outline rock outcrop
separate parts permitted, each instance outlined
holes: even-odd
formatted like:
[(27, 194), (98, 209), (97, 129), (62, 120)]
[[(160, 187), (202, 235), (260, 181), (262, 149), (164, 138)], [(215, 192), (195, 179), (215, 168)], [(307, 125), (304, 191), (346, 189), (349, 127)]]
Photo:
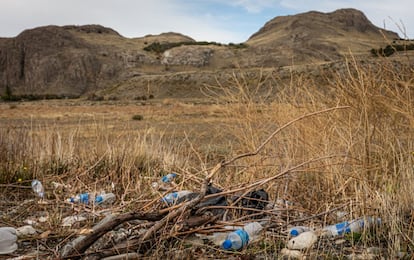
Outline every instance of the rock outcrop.
[[(159, 84), (152, 89), (158, 89), (155, 95), (176, 96), (179, 89), (199, 89), (202, 85), (220, 80), (215, 72), (220, 71), (224, 81), (228, 78), (224, 72), (232, 73), (235, 68), (279, 68), (283, 66), (336, 61), (351, 50), (355, 55), (369, 55), (370, 49), (383, 46), (387, 39), (399, 38), (396, 33), (382, 30), (371, 23), (362, 12), (354, 9), (342, 9), (331, 13), (310, 12), (291, 16), (276, 17), (268, 22), (256, 33), (249, 38), (246, 43), (238, 45), (222, 45), (214, 43), (198, 43), (188, 36), (172, 32), (155, 35), (149, 35), (139, 38), (125, 38), (112, 29), (98, 25), (72, 26), (47, 26), (26, 30), (14, 38), (0, 38), (0, 95), (51, 95), (61, 97), (75, 97), (88, 95), (92, 93), (103, 93), (110, 95), (130, 97), (135, 95), (118, 92), (125, 91), (140, 93), (147, 89), (149, 84)], [(175, 84), (168, 84), (167, 79), (173, 80)]]

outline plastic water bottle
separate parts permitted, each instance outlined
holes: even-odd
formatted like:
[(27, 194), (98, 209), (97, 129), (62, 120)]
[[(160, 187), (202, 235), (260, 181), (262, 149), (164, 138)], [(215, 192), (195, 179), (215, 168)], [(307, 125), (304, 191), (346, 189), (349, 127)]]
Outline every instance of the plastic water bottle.
[(104, 205), (111, 204), (115, 201), (116, 197), (116, 195), (112, 193), (102, 193), (104, 194), (99, 194), (99, 195), (95, 197), (95, 204), (100, 205)]
[(336, 236), (350, 233), (359, 232), (360, 232), (365, 228), (369, 227), (373, 225), (377, 225), (381, 224), (381, 219), (379, 218), (367, 217), (368, 218), (363, 218), (350, 221), (345, 221), (334, 225), (330, 225), (323, 228), (322, 230), (323, 234), (330, 236)]
[(186, 190), (182, 191), (181, 191), (169, 193), (162, 198), (161, 200), (169, 205), (170, 205), (174, 204), (177, 200), (183, 197), (192, 193), (194, 193), (193, 192)]
[(16, 242), (18, 237), (17, 238), (17, 233), (15, 228), (11, 227), (0, 227), (0, 255), (5, 254), (9, 254), (15, 251), (18, 247)]
[(170, 173), (166, 175), (161, 178), (161, 182), (166, 183), (170, 183), (175, 177), (176, 179), (177, 174), (175, 173)]
[(253, 223), (249, 223), (242, 228), (244, 229), (239, 229), (229, 233), (226, 238), (222, 244), (223, 249), (228, 250), (238, 250), (243, 248), (258, 235), (263, 228), (261, 224), (257, 222), (251, 222)]
[(93, 203), (97, 205), (104, 204), (110, 204), (114, 202), (116, 197), (115, 194), (111, 193), (103, 193), (96, 195), (92, 193), (93, 194), (86, 193), (83, 193), (79, 194), (74, 197), (69, 198), (67, 201), (73, 203), (79, 203), (88, 204), (92, 202)]
[(83, 193), (79, 194), (75, 196), (68, 199), (67, 201), (73, 203), (81, 203), (88, 204), (89, 202), (89, 193)]
[(295, 226), (288, 229), (288, 231), (290, 236), (295, 237), (304, 232), (310, 231), (313, 230), (309, 227), (303, 226)]
[(31, 184), (33, 190), (37, 195), (38, 196), (43, 199), (44, 197), (44, 188), (42, 184), (39, 180), (36, 179), (32, 181)]

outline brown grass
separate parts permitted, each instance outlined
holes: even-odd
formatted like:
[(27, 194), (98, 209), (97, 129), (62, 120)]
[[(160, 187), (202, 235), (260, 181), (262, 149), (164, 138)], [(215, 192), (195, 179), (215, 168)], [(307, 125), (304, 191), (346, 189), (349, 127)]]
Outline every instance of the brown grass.
[[(179, 173), (178, 185), (182, 189), (197, 190), (211, 167), (222, 161), (244, 153), (252, 153), (277, 129), (287, 123), (295, 121), (268, 141), (257, 154), (234, 161), (212, 178), (213, 183), (228, 193), (235, 193), (255, 183), (268, 192), (272, 200), (285, 199), (293, 203), (287, 222), (314, 216), (303, 224), (321, 226), (337, 222), (334, 212), (324, 214), (335, 208), (345, 211), (348, 219), (366, 216), (382, 217), (383, 224), (374, 235), (367, 234), (354, 244), (354, 250), (375, 246), (383, 249), (382, 256), (392, 257), (401, 252), (411, 252), (414, 246), (412, 209), (414, 198), (411, 193), (414, 189), (414, 86), (412, 78), (413, 70), (409, 66), (397, 68), (385, 60), (369, 65), (351, 59), (345, 69), (330, 72), (325, 75), (330, 84), (330, 89), (319, 89), (313, 82), (302, 75), (294, 76), (289, 84), (279, 83), (276, 76), (251, 79), (246, 75), (238, 74), (228, 83), (207, 88), (210, 104), (197, 104), (172, 100), (153, 100), (144, 106), (131, 102), (98, 103), (82, 101), (57, 101), (18, 103), (11, 109), (10, 104), (0, 104), (0, 165), (3, 208), (34, 196), (26, 187), (34, 177), (45, 183), (48, 199), (58, 207), (42, 209), (55, 218), (43, 229), (55, 229), (60, 237), (68, 236), (59, 226), (61, 217), (71, 211), (62, 201), (71, 194), (102, 189), (115, 192), (119, 198), (113, 211), (137, 210), (163, 195), (151, 188), (151, 183), (172, 170)], [(286, 239), (267, 234), (260, 247), (248, 248), (244, 253), (278, 254)], [(3, 223), (18, 226), (31, 214), (3, 214)], [(172, 249), (172, 245), (160, 240), (158, 250), (149, 251), (148, 255), (161, 256), (160, 250)], [(337, 254), (321, 244), (316, 249), (318, 255), (328, 257)], [(61, 194), (53, 190), (52, 181), (71, 185)], [(339, 106), (347, 107), (304, 117), (303, 115)], [(131, 119), (134, 114), (143, 115), (143, 120), (135, 121)], [(350, 252), (346, 250), (338, 254), (343, 256)], [(49, 249), (50, 255), (56, 253), (55, 249)]]

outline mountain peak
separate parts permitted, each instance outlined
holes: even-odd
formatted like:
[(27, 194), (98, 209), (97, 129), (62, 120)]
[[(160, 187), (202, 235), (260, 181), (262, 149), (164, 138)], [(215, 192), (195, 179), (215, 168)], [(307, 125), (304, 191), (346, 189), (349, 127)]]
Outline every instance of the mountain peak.
[(311, 11), (304, 13), (293, 15), (283, 16), (279, 16), (269, 21), (257, 32), (250, 37), (247, 41), (252, 44), (263, 41), (263, 37), (274, 36), (274, 38), (278, 38), (283, 35), (291, 36), (294, 35), (304, 35), (318, 37), (326, 37), (342, 35), (345, 33), (355, 33), (364, 34), (368, 33), (370, 35), (360, 35), (364, 38), (371, 37), (383, 37), (383, 33), (389, 39), (399, 38), (398, 34), (390, 31), (383, 30), (372, 24), (362, 11), (351, 8), (347, 8), (345, 9), (339, 9), (332, 12), (326, 13), (315, 11)]

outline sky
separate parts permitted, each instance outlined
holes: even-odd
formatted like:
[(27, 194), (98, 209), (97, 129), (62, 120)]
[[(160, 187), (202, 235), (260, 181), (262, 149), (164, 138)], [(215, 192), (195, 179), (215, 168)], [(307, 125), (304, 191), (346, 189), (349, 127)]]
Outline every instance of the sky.
[(156, 35), (165, 32), (177, 32), (188, 36), (198, 41), (211, 41), (223, 43), (238, 43), (245, 42), (252, 34), (256, 32), (268, 21), (278, 16), (291, 15), (311, 11), (330, 12), (342, 8), (354, 8), (362, 11), (374, 25), (396, 32), (403, 38), (414, 39), (414, 1), (409, 0), (266, 0), (0, 0), (0, 37), (15, 37), (24, 30), (47, 25), (74, 25), (97, 24), (112, 28), (125, 37), (131, 38), (144, 36), (150, 34)]

